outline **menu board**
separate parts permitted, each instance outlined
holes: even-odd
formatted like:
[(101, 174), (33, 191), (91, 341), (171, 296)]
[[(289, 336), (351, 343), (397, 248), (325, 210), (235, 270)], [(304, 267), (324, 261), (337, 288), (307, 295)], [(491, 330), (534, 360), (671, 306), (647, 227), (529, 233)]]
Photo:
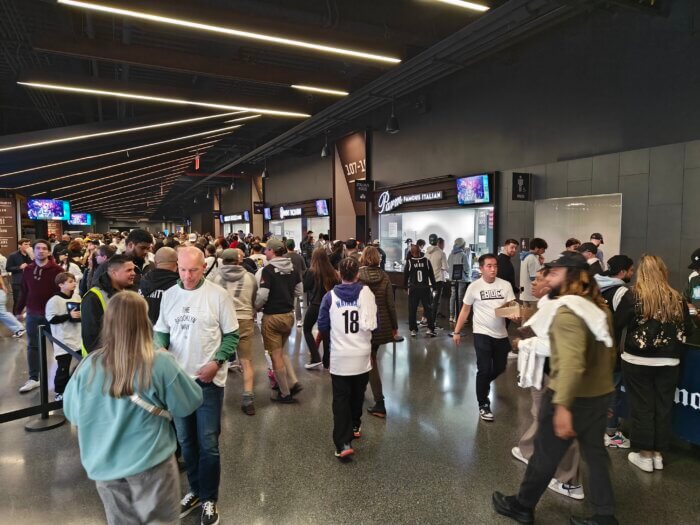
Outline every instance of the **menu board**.
[(14, 199), (6, 198), (0, 198), (0, 252), (6, 257), (17, 249), (17, 228), (16, 207)]

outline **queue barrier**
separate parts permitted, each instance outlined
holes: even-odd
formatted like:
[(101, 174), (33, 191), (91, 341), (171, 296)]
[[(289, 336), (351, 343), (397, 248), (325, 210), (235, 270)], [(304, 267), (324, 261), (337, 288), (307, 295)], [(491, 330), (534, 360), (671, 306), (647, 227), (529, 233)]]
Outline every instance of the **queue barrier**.
[(62, 414), (51, 414), (50, 412), (62, 409), (63, 405), (62, 401), (49, 402), (48, 367), (46, 353), (46, 339), (51, 340), (52, 344), (57, 345), (79, 361), (83, 360), (82, 355), (56, 339), (52, 336), (48, 327), (40, 324), (38, 334), (38, 343), (40, 363), (40, 405), (16, 410), (0, 414), (0, 424), (37, 415), (40, 415), (25, 424), (25, 430), (29, 432), (39, 432), (56, 428), (64, 424), (66, 420)]

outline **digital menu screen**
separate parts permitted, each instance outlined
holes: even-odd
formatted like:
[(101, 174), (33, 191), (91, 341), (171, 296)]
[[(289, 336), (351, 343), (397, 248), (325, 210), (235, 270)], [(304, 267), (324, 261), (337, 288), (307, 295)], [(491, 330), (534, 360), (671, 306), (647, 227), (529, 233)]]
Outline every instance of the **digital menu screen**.
[(28, 214), (29, 219), (36, 220), (59, 220), (68, 221), (70, 218), (70, 205), (68, 201), (47, 199), (31, 199), (27, 200)]
[(316, 211), (318, 216), (322, 216), (324, 217), (329, 215), (328, 202), (327, 200), (323, 199), (319, 200), (315, 200), (316, 207)]
[(457, 179), (457, 196), (458, 204), (465, 205), (487, 203), (491, 203), (491, 196), (490, 179), (488, 174), (482, 174)]
[(92, 225), (92, 215), (89, 213), (71, 213), (70, 218), (68, 222), (71, 225), (89, 226)]
[(271, 212), (271, 208), (265, 207), (263, 212), (264, 218), (264, 220), (271, 220), (272, 218)]

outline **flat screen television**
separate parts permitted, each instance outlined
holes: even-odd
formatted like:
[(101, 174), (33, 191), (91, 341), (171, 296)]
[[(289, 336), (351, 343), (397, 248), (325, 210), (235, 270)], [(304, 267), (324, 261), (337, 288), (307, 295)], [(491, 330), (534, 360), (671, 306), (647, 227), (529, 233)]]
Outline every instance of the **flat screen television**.
[(474, 175), (456, 179), (457, 189), (457, 200), (459, 205), (467, 205), (489, 203), (491, 202), (491, 195), (490, 178), (488, 174)]
[(92, 215), (89, 213), (71, 213), (69, 221), (68, 220), (69, 225), (89, 226), (92, 225)]
[(272, 218), (271, 212), (271, 208), (266, 207), (265, 206), (263, 216), (264, 214), (264, 220), (271, 220)]
[(320, 199), (315, 201), (316, 205), (316, 211), (318, 216), (320, 216), (324, 217), (329, 216), (328, 203), (328, 201), (324, 199)]
[(70, 218), (70, 205), (68, 201), (47, 199), (30, 199), (27, 201), (28, 215), (29, 219), (36, 220), (61, 220), (68, 221)]
[(244, 222), (250, 222), (250, 214), (249, 210), (245, 210), (243, 213), (243, 218)]

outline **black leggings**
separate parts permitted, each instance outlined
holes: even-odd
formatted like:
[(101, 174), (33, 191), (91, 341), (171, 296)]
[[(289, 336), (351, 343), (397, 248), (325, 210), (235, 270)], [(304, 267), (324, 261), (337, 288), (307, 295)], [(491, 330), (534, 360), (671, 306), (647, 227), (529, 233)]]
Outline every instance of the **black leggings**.
[[(306, 311), (303, 324), (303, 331), (305, 340), (311, 356), (311, 363), (317, 363), (322, 361), (312, 330), (318, 319), (320, 311), (320, 305), (314, 304), (309, 304)], [(328, 354), (329, 342), (329, 336), (322, 334), (322, 339), (324, 350), (324, 355)]]

